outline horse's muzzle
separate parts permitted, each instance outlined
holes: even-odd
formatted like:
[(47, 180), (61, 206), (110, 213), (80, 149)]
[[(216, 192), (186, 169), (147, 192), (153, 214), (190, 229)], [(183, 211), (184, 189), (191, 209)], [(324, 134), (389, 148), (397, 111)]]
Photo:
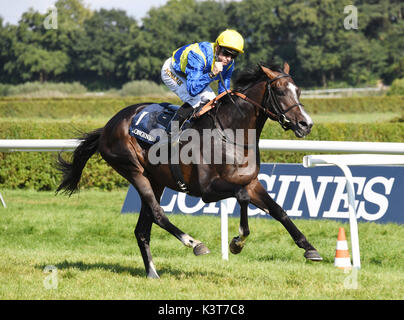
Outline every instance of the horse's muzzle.
[(313, 122), (300, 121), (294, 126), (293, 130), (297, 138), (302, 138), (306, 136), (311, 132), (311, 128), (313, 127)]

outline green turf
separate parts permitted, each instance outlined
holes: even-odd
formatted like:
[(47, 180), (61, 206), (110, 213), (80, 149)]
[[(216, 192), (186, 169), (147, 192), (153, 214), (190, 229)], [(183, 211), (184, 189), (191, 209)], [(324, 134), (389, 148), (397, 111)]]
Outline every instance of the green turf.
[[(143, 264), (133, 232), (138, 214), (119, 214), (127, 190), (109, 192), (95, 191), (85, 191), (71, 197), (56, 196), (51, 192), (42, 192), (14, 190), (2, 190), (8, 209), (0, 208), (0, 299), (339, 299), (404, 299), (404, 226), (392, 224), (359, 223), (359, 228), (362, 268), (356, 273), (336, 269), (333, 265), (338, 227), (344, 226), (349, 238), (349, 225), (333, 221), (294, 220), (296, 224), (325, 259), (322, 263), (306, 262), (303, 256), (303, 251), (296, 246), (284, 228), (274, 220), (250, 218), (251, 234), (242, 253), (236, 256), (231, 255), (228, 262), (221, 259), (220, 234), (220, 218), (211, 216), (191, 217), (180, 215), (169, 215), (170, 220), (185, 232), (202, 241), (210, 248), (212, 254), (196, 257), (173, 236), (153, 225), (151, 246), (154, 262), (162, 279), (156, 280), (146, 279)], [(238, 219), (232, 217), (229, 222), (229, 237), (237, 235)], [(58, 273), (44, 273), (44, 268), (54, 266)]]

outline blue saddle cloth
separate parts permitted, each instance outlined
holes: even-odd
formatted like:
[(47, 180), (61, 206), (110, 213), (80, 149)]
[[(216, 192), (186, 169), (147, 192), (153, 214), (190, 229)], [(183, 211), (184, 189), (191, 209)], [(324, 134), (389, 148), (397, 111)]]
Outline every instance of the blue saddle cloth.
[(172, 105), (168, 103), (163, 103), (159, 104), (155, 103), (157, 104), (152, 104), (146, 107), (133, 118), (129, 130), (129, 134), (134, 137), (143, 141), (150, 144), (153, 144), (159, 141), (159, 135), (153, 135), (152, 130), (157, 129), (161, 129), (165, 131), (171, 120), (180, 106), (176, 105)]

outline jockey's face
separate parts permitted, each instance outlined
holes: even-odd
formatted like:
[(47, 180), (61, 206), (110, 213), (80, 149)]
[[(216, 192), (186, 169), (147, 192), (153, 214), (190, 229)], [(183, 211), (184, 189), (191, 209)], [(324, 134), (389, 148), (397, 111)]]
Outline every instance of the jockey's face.
[(218, 62), (222, 62), (223, 65), (228, 65), (233, 59), (237, 57), (237, 54), (226, 49), (226, 48), (218, 46), (216, 49), (216, 59)]

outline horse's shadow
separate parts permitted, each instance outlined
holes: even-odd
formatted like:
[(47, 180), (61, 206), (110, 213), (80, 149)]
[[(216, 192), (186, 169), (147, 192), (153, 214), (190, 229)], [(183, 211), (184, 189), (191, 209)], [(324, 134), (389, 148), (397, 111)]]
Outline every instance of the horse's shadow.
[[(72, 262), (66, 260), (52, 265), (58, 270), (62, 270), (77, 269), (84, 272), (92, 270), (105, 270), (113, 273), (122, 274), (129, 274), (132, 276), (145, 278), (146, 276), (145, 269), (142, 267), (133, 267), (123, 266), (119, 264), (115, 263), (105, 263), (101, 262), (95, 263), (88, 263), (81, 261)], [(196, 276), (209, 276), (210, 273), (202, 271), (194, 270), (196, 271), (186, 271), (178, 269), (174, 269), (168, 266), (159, 269), (158, 272), (160, 276), (168, 275), (179, 279), (180, 278), (187, 277), (192, 278)], [(43, 269), (50, 265), (48, 264), (46, 265), (38, 265), (37, 268)]]
[[(119, 264), (107, 263), (100, 262), (96, 263), (88, 263), (81, 261), (75, 261), (75, 262), (64, 260), (63, 262), (55, 263), (52, 266), (56, 267), (57, 270), (62, 270), (77, 269), (83, 272), (93, 270), (105, 270), (114, 273), (122, 274), (127, 273), (131, 274), (133, 276), (144, 276), (145, 274), (144, 268), (139, 268), (133, 267), (123, 266)], [(38, 269), (39, 268), (43, 269), (50, 264), (46, 265), (37, 265)]]

